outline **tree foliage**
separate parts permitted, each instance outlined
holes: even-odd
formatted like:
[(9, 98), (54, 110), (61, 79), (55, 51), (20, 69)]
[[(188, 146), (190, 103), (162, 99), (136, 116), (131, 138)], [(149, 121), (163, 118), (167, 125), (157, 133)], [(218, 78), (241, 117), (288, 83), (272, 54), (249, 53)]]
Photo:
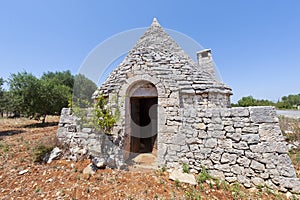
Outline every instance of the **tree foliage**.
[(71, 89), (72, 91), (74, 84), (74, 77), (68, 69), (67, 71), (57, 72), (59, 71), (53, 72), (48, 72), (43, 74), (41, 78), (41, 79), (46, 80), (51, 80), (57, 84), (58, 85), (64, 85)]
[(74, 89), (74, 99), (78, 102), (86, 106), (91, 106), (92, 100), (91, 98), (93, 93), (97, 88), (96, 84), (81, 74), (73, 76), (70, 71), (56, 72), (48, 72), (43, 74), (41, 78), (37, 78), (32, 74), (25, 71), (20, 73), (11, 74), (10, 78), (8, 79), (9, 91), (5, 91), (2, 86), (5, 81), (0, 77), (0, 113), (1, 115), (4, 111), (16, 115), (21, 114), (32, 118), (41, 119), (43, 124), (46, 116), (47, 115), (54, 115), (59, 114), (62, 108), (68, 106), (68, 102), (72, 97), (72, 93)]
[(22, 73), (12, 74), (9, 80), (10, 92), (11, 97), (12, 101), (10, 104), (14, 107), (14, 110), (18, 111), (29, 117), (36, 118), (42, 118), (42, 124), (44, 122), (46, 115), (53, 114), (59, 114), (60, 110), (68, 105), (68, 98), (72, 95), (69, 87), (65, 85), (61, 84), (54, 78), (43, 78), (39, 79), (34, 76), (31, 73), (23, 72)]
[(298, 106), (296, 105), (300, 105), (300, 94), (296, 94), (298, 95), (293, 95), (283, 96), (280, 101), (277, 102), (277, 108), (282, 109), (294, 109)]
[(92, 94), (96, 91), (97, 87), (97, 85), (89, 79), (82, 74), (79, 74), (74, 77), (74, 79), (73, 96), (72, 100), (74, 105), (81, 107), (81, 108), (88, 107), (89, 103), (92, 103)]
[(292, 95), (284, 96), (280, 99), (282, 100), (275, 103), (271, 101), (267, 100), (263, 100), (256, 99), (251, 96), (243, 97), (236, 103), (238, 104), (232, 104), (233, 107), (238, 106), (244, 107), (251, 106), (274, 106), (278, 109), (296, 109), (298, 104), (299, 106), (300, 104), (300, 94), (296, 94), (298, 95)]
[(3, 88), (4, 80), (1, 76), (0, 78), (0, 112), (2, 117), (3, 115), (3, 113), (5, 109), (6, 101), (5, 94), (5, 90)]

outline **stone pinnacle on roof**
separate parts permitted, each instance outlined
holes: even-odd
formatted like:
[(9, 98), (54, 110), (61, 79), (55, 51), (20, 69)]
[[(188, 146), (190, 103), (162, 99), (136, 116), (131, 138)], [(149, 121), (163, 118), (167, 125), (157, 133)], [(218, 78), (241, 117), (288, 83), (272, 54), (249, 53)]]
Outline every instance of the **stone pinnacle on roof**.
[(160, 24), (158, 22), (157, 18), (153, 18), (153, 22), (152, 22), (151, 26), (160, 26)]

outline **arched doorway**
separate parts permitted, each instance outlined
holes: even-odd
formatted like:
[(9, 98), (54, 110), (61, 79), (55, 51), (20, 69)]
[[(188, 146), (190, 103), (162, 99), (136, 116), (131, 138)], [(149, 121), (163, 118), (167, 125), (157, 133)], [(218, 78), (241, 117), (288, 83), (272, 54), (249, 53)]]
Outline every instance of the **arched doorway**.
[(125, 148), (131, 152), (125, 157), (130, 160), (139, 154), (145, 154), (145, 153), (154, 155), (156, 158), (157, 154), (157, 129), (158, 125), (157, 121), (158, 115), (158, 94), (155, 85), (150, 82), (146, 81), (141, 81), (134, 84), (129, 90), (127, 100), (126, 113), (126, 131), (127, 139)]

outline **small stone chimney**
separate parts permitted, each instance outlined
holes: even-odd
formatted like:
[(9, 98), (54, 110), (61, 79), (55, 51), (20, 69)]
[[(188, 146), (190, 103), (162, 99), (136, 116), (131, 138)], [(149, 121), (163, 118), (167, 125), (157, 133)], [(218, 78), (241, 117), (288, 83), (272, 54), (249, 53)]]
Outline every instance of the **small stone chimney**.
[(197, 58), (199, 66), (205, 71), (212, 75), (213, 78), (215, 78), (215, 74), (214, 65), (212, 57), (211, 49), (204, 49), (204, 50), (197, 52)]

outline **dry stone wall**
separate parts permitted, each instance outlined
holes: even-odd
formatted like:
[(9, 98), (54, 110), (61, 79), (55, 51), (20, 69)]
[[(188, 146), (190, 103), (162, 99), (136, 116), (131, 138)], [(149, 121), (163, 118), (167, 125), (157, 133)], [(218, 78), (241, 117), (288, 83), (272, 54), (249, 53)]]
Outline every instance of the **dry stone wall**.
[[(169, 123), (169, 125), (175, 129), (167, 128), (168, 131), (162, 133), (159, 138), (159, 145), (158, 149), (160, 156), (158, 162), (160, 166), (165, 165), (170, 168), (178, 168), (184, 163), (188, 163), (191, 168), (192, 172), (199, 173), (203, 167), (207, 168), (212, 176), (218, 177), (230, 183), (237, 181), (246, 187), (263, 186), (267, 186), (273, 189), (285, 192), (288, 191), (300, 193), (300, 182), (297, 177), (290, 158), (288, 154), (288, 149), (281, 132), (274, 107), (224, 108), (206, 108), (208, 109), (195, 108), (192, 103), (183, 105), (185, 106), (178, 111), (182, 113), (183, 118), (176, 118), (177, 122)], [(91, 128), (81, 128), (77, 124), (78, 119), (74, 116), (70, 115), (70, 109), (63, 109), (57, 134), (58, 138), (63, 144), (68, 146), (69, 152), (69, 158), (77, 159), (80, 156), (85, 155), (94, 158), (100, 158), (105, 160), (105, 164), (111, 167), (122, 168), (126, 166), (123, 159), (122, 142), (117, 137), (93, 132)], [(168, 132), (174, 131), (168, 135)]]
[(57, 132), (57, 137), (61, 144), (66, 149), (65, 154), (65, 158), (70, 159), (77, 161), (79, 159), (88, 157), (92, 159), (100, 159), (104, 160), (104, 164), (109, 167), (121, 169), (125, 167), (125, 164), (123, 160), (123, 156), (121, 148), (119, 148), (120, 143), (117, 137), (104, 134), (103, 133), (95, 132), (95, 130), (91, 128), (82, 128), (77, 121), (81, 120), (77, 117), (71, 114), (71, 110), (68, 108), (63, 108), (61, 114), (58, 131)]
[(168, 167), (178, 167), (183, 163), (188, 163), (192, 170), (197, 173), (201, 171), (202, 167), (206, 167), (209, 171), (211, 175), (224, 179), (230, 183), (237, 181), (241, 183), (246, 187), (258, 186), (262, 186), (266, 185), (271, 188), (283, 191), (290, 191), (299, 193), (300, 189), (300, 183), (297, 177), (290, 158), (289, 158), (287, 145), (281, 132), (274, 107), (225, 108), (210, 108), (196, 112), (191, 112), (198, 109), (187, 103), (183, 110), (184, 119), (180, 131), (167, 141), (163, 159)]

